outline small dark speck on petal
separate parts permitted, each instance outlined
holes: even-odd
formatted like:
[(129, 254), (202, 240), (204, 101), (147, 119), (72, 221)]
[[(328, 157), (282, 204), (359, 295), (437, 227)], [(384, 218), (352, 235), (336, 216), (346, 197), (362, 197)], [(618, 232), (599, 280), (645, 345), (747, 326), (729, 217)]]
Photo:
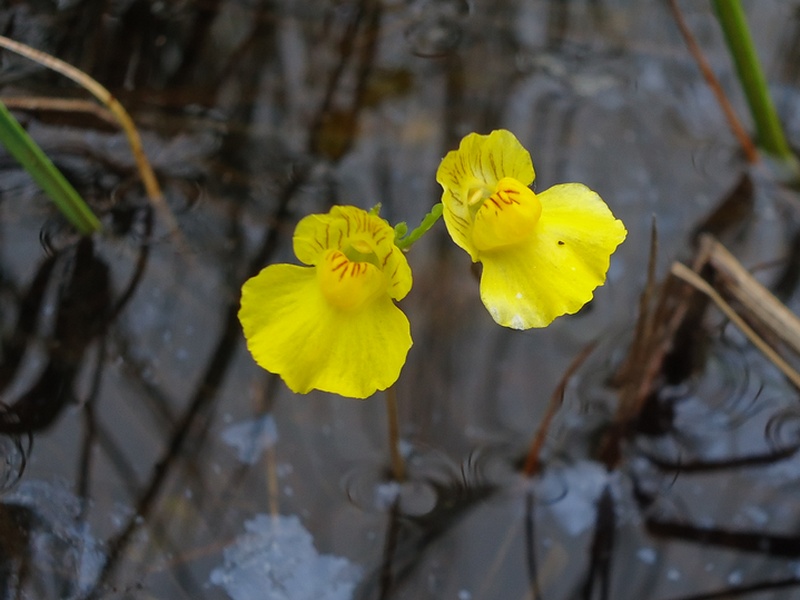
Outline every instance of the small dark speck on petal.
[(563, 246), (565, 243), (564, 241), (560, 240), (559, 239), (557, 243), (559, 246)]

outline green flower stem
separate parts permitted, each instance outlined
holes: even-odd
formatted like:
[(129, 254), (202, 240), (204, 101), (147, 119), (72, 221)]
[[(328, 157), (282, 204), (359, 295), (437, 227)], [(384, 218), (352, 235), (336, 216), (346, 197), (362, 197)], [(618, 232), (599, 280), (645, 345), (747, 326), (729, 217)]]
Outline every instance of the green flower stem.
[(430, 230), (443, 214), (443, 206), (440, 202), (433, 206), (431, 210), (423, 219), (420, 225), (415, 229), (406, 235), (408, 229), (406, 223), (402, 222), (395, 226), (395, 245), (402, 250), (407, 250), (429, 230)]
[(769, 93), (765, 77), (760, 64), (740, 0), (713, 0), (714, 7), (747, 99), (756, 126), (759, 146), (767, 153), (787, 163), (797, 171), (798, 163), (797, 158), (792, 152), (785, 138), (781, 124)]
[(53, 200), (64, 215), (82, 235), (88, 235), (101, 228), (100, 222), (79, 194), (3, 104), (0, 101), (0, 141), (8, 151), (25, 169), (46, 194)]

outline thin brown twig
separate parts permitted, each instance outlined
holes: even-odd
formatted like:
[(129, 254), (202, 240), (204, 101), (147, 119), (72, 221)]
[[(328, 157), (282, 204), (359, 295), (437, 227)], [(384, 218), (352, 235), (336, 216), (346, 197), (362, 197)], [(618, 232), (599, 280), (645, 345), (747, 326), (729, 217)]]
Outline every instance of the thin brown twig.
[(544, 445), (550, 425), (558, 410), (562, 404), (566, 387), (570, 379), (596, 347), (596, 342), (593, 341), (583, 348), (579, 354), (574, 358), (559, 382), (550, 399), (547, 411), (532, 441), (522, 470), (525, 475), (530, 477), (537, 472), (539, 465), (539, 457), (541, 450)]
[(755, 145), (738, 118), (719, 81), (713, 71), (697, 41), (686, 23), (679, 6), (677, 0), (669, 0), (669, 5), (689, 51), (692, 55), (721, 107), (732, 131), (737, 138), (744, 151), (747, 161), (752, 164), (759, 162), (759, 156)]
[(651, 229), (647, 277), (644, 288), (639, 298), (638, 309), (638, 314), (630, 349), (625, 360), (616, 371), (611, 380), (612, 385), (619, 386), (633, 379), (632, 374), (640, 368), (641, 357), (645, 347), (655, 335), (656, 323), (653, 307), (653, 299), (658, 290), (658, 283), (656, 279), (656, 268), (658, 248), (658, 236), (655, 216), (651, 220)]
[(1, 97), (0, 100), (10, 110), (33, 111), (46, 111), (72, 113), (82, 113), (89, 114), (111, 125), (117, 126), (118, 122), (111, 111), (91, 101), (79, 99), (56, 98), (23, 96)]

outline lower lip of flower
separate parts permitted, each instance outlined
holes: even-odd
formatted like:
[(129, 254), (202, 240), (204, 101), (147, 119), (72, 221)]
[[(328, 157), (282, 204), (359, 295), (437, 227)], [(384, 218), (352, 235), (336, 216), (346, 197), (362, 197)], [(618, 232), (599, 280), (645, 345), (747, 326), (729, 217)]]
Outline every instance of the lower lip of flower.
[(541, 215), (541, 203), (531, 189), (512, 178), (503, 178), (498, 182), (494, 193), (484, 200), (474, 217), (472, 236), (473, 245), (480, 251), (490, 251), (516, 244), (530, 237)]
[(342, 251), (332, 250), (327, 253), (324, 258), (316, 267), (318, 282), (323, 295), (330, 305), (340, 310), (347, 311), (357, 310), (386, 291), (386, 283), (384, 275), (375, 265), (368, 262), (351, 261)]

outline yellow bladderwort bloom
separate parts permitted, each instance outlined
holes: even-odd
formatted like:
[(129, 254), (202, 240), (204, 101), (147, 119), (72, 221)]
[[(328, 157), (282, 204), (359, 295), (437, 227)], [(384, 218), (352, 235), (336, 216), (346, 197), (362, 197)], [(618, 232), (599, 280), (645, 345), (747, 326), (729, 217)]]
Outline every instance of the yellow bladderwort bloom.
[(412, 343), (408, 319), (394, 303), (407, 295), (412, 285), (411, 271), (404, 255), (394, 244), (394, 229), (382, 218), (352, 206), (335, 206), (326, 214), (311, 214), (298, 222), (293, 239), (294, 254), (305, 266), (282, 264), (268, 266), (244, 284), (239, 315), (249, 350), (258, 364), (270, 372), (278, 373), (293, 392), (304, 393), (316, 389), (355, 398), (365, 398), (392, 385), (398, 378)]
[(471, 256), (472, 260), (483, 264), (480, 288), (481, 299), (495, 321), (501, 325), (517, 329), (548, 326), (557, 316), (575, 313), (592, 298), (594, 289), (604, 283), (611, 255), (627, 235), (623, 222), (616, 219), (598, 194), (579, 183), (559, 184), (537, 194), (530, 190), (535, 174), (530, 155), (511, 132), (497, 129), (488, 135), (470, 134), (463, 139), (458, 150), (447, 153), (437, 172), (437, 180), (443, 187), (444, 220), (451, 238)]

